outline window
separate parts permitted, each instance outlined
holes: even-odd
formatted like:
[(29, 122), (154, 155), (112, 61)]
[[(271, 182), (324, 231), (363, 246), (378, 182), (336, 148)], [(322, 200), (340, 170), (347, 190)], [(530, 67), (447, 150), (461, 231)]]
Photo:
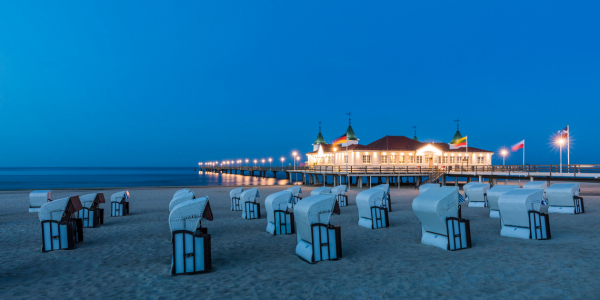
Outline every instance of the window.
[(394, 164), (395, 162), (396, 164), (395, 160), (395, 156), (393, 155), (391, 156), (390, 157), (390, 163)]
[(417, 156), (416, 159), (416, 163), (423, 163), (423, 157), (421, 156)]
[(401, 163), (405, 163), (405, 161), (404, 156), (400, 156), (398, 157), (399, 161), (397, 162)]
[(414, 163), (414, 156), (409, 156), (408, 163), (412, 163), (410, 164)]
[(435, 163), (439, 164), (441, 161), (441, 157), (435, 157), (434, 159), (434, 163)]
[(445, 164), (449, 163), (448, 162), (448, 157), (443, 157), (442, 159), (442, 163)]
[(344, 163), (347, 164), (348, 162), (348, 156), (346, 155), (344, 155)]
[(450, 163), (455, 163), (455, 157), (450, 157)]
[(483, 157), (478, 157), (478, 162), (477, 160), (478, 164), (484, 164), (485, 162), (485, 158)]
[(382, 155), (381, 158), (381, 162), (382, 164), (386, 164), (387, 162), (387, 157), (386, 155)]
[(363, 155), (363, 164), (370, 164), (371, 162), (371, 156), (369, 155)]

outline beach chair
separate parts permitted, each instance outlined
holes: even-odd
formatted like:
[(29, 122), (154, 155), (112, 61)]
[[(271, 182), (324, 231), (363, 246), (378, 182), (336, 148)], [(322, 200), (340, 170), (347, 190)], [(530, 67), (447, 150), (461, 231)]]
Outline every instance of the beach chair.
[(30, 199), (29, 204), (29, 212), (38, 212), (41, 206), (51, 201), (51, 195), (52, 191), (50, 190), (35, 190), (30, 193), (29, 198)]
[(41, 206), (38, 212), (38, 215), (41, 222), (42, 232), (42, 252), (48, 252), (54, 250), (63, 249), (67, 250), (74, 249), (83, 242), (83, 224), (82, 219), (76, 218), (76, 213), (82, 209), (82, 205), (78, 196), (72, 196), (54, 200)]
[(299, 195), (303, 192), (302, 191), (300, 186), (294, 186), (287, 189), (287, 190), (292, 192), (293, 196), (292, 208), (300, 200), (302, 200), (302, 197)]
[(242, 211), (242, 207), (240, 203), (240, 197), (243, 191), (243, 187), (239, 187), (241, 188), (236, 188), (230, 191), (231, 207), (231, 211)]
[(499, 210), (498, 205), (498, 200), (502, 194), (503, 194), (518, 188), (518, 185), (496, 185), (490, 189), (487, 193), (487, 199), (490, 210), (490, 215), (489, 213), (490, 218), (500, 218)]
[(211, 255), (211, 235), (207, 233), (207, 228), (203, 228), (201, 222), (202, 218), (212, 222), (213, 218), (208, 196), (182, 202), (174, 207), (169, 216), (169, 223), (172, 236), (172, 242), (173, 250), (171, 268), (171, 275), (190, 274), (208, 272), (212, 270)]
[(525, 239), (534, 239), (545, 240), (551, 238), (550, 226), (548, 214), (540, 213), (540, 208), (543, 189), (515, 189), (501, 195), (498, 200), (498, 205), (501, 222), (501, 229), (500, 236), (513, 237)]
[(83, 227), (86, 228), (93, 228), (98, 227), (103, 224), (104, 218), (104, 210), (99, 207), (101, 203), (105, 203), (104, 193), (94, 193), (92, 194), (87, 194), (79, 197), (82, 207), (82, 209), (77, 212), (77, 218), (82, 219)]
[(490, 183), (479, 183), (469, 186), (467, 191), (465, 193), (469, 200), (468, 207), (487, 207), (489, 206), (487, 198), (487, 193), (490, 188)]
[(412, 205), (413, 211), (421, 222), (422, 232), (422, 236), (421, 243), (433, 246), (446, 250), (457, 250), (471, 248), (470, 224), (468, 220), (460, 218), (458, 205), (459, 197), (458, 187), (443, 186), (445, 187), (431, 188), (424, 192), (413, 200)]
[(126, 200), (130, 198), (130, 195), (128, 191), (121, 191), (111, 195), (111, 215), (112, 217), (121, 216), (125, 216), (129, 215), (129, 202)]
[(389, 223), (388, 210), (384, 207), (385, 195), (385, 190), (379, 189), (370, 189), (359, 193), (356, 197), (356, 204), (358, 208), (359, 218), (358, 225), (367, 228), (372, 229), (389, 227)]
[(315, 188), (315, 189), (311, 191), (311, 196), (313, 196), (321, 194), (331, 194), (331, 188), (329, 187), (318, 187), (320, 188)]
[(297, 240), (296, 253), (299, 257), (310, 263), (313, 263), (324, 260), (336, 260), (342, 258), (341, 237), (341, 231), (339, 226), (334, 226), (330, 224), (330, 220), (332, 213), (339, 214), (339, 207), (335, 199), (335, 195), (329, 194), (319, 194), (321, 195), (311, 196), (296, 204), (294, 208), (294, 214), (296, 221)]
[(293, 199), (292, 191), (285, 191), (277, 192), (270, 195), (265, 199), (265, 208), (266, 210), (268, 223), (266, 231), (273, 235), (290, 234), (295, 233), (294, 216), (293, 211), (288, 211), (288, 205)]
[(387, 209), (388, 213), (392, 211), (391, 203), (390, 190), (389, 184), (381, 184), (374, 187), (372, 188), (375, 189), (381, 189), (385, 191), (385, 195), (383, 202), (383, 207)]
[(524, 184), (522, 188), (525, 189), (542, 189), (543, 191), (543, 197), (544, 201), (542, 202), (547, 202), (545, 201), (547, 198), (546, 191), (548, 186), (546, 181), (535, 181), (531, 182), (528, 182)]
[(175, 196), (174, 197), (170, 202), (169, 205), (169, 212), (171, 212), (172, 211), (174, 207), (183, 202), (194, 199), (196, 198), (194, 193), (191, 191), (189, 191), (185, 193), (180, 193)]
[(260, 198), (259, 192), (257, 188), (252, 188), (241, 193), (240, 198), (242, 209), (242, 219), (259, 219), (261, 215), (260, 212), (260, 203), (256, 202), (256, 198)]
[(331, 193), (335, 195), (339, 206), (348, 206), (348, 198), (345, 194), (347, 191), (347, 186), (345, 185), (340, 185), (336, 186), (331, 189)]
[(190, 191), (190, 189), (188, 188), (183, 188), (185, 189), (181, 189), (175, 192), (173, 198), (174, 198), (180, 194), (185, 193), (191, 192)]
[(468, 189), (472, 186), (477, 184), (481, 184), (481, 182), (471, 182), (464, 184), (463, 187), (462, 186), (465, 197), (465, 200), (469, 201), (468, 194)]
[(419, 186), (419, 192), (420, 194), (424, 192), (430, 188), (440, 187), (441, 185), (438, 183), (427, 183)]
[(580, 189), (579, 183), (556, 183), (547, 188), (546, 193), (549, 207), (548, 208), (548, 213), (557, 213), (580, 214), (585, 212), (584, 207), (583, 198), (579, 197)]

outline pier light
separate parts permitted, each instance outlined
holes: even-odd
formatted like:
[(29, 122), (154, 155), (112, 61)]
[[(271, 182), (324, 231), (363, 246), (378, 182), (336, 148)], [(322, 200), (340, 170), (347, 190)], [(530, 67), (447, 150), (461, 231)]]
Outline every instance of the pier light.
[(392, 155), (395, 155), (395, 152), (392, 152)]
[(295, 151), (293, 151), (292, 154), (292, 156), (296, 157), (297, 156), (297, 152)]
[(508, 153), (507, 149), (503, 148), (502, 150), (501, 148), (500, 154), (502, 157), (503, 161), (503, 165), (505, 165), (505, 159), (508, 155)]
[(381, 153), (384, 155), (386, 155), (386, 152)]
[(365, 152), (365, 155), (368, 155), (369, 153), (370, 152)]
[(413, 153), (409, 153), (409, 156), (413, 156)]
[(334, 147), (333, 150), (335, 152), (338, 150), (337, 147)]

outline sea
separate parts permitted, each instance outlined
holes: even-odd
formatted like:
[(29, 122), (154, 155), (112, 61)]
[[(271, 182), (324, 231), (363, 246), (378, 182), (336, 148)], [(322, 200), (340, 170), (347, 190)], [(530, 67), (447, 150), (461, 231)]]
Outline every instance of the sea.
[[(267, 178), (229, 174), (225, 174), (200, 171), (192, 167), (140, 167), (134, 168), (88, 167), (70, 168), (66, 167), (30, 168), (6, 168), (0, 168), (0, 190), (49, 189), (91, 188), (134, 187), (168, 187), (191, 186), (227, 186), (250, 185), (286, 185), (290, 183), (283, 172), (278, 172), (277, 178), (272, 178), (272, 172), (267, 172)], [(298, 176), (295, 180), (301, 180)]]

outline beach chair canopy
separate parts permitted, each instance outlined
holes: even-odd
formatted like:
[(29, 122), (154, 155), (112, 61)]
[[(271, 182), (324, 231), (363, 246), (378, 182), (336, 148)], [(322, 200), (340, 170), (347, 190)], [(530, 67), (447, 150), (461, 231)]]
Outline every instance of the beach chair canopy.
[(330, 220), (330, 218), (335, 206), (335, 195), (331, 194), (321, 194), (319, 195), (311, 196), (304, 199), (294, 206), (294, 216), (297, 227), (297, 233), (301, 239), (309, 243), (312, 243), (311, 225), (318, 223), (328, 225)]
[(254, 203), (256, 199), (260, 197), (259, 192), (257, 188), (253, 188), (242, 192), (240, 196), (240, 203), (242, 207), (242, 211), (245, 212), (246, 207), (245, 203), (248, 202)]
[[(169, 223), (171, 232), (178, 230), (186, 230), (194, 232), (198, 227), (202, 218), (204, 217), (212, 221), (212, 213), (208, 204), (209, 197), (202, 197), (195, 199), (186, 201), (181, 203), (174, 207), (169, 216)], [(210, 217), (206, 216), (210, 215)]]
[(432, 233), (447, 235), (446, 217), (458, 217), (458, 187), (443, 186), (445, 187), (434, 188), (430, 188), (413, 200), (412, 205), (413, 211), (417, 216), (425, 230)]
[(332, 188), (331, 189), (331, 193), (335, 195), (344, 195), (347, 190), (347, 186), (345, 185), (339, 185)]
[(53, 220), (59, 222), (61, 221), (65, 213), (73, 213), (78, 211), (82, 209), (82, 205), (78, 196), (71, 196), (51, 201), (45, 204), (39, 210), (38, 214), (40, 221), (48, 221)]
[(169, 211), (171, 212), (177, 205), (186, 201), (191, 200), (196, 198), (194, 192), (191, 191), (186, 193), (181, 193), (174, 197), (171, 201), (169, 205)]
[(105, 203), (104, 193), (92, 193), (94, 194), (89, 194), (83, 195), (79, 197), (82, 207), (89, 209), (93, 206), (97, 206), (101, 203)]
[(430, 188), (440, 187), (441, 185), (438, 183), (427, 183), (419, 186), (419, 192), (420, 194), (424, 192)]
[(174, 198), (178, 195), (183, 193), (187, 193), (191, 190), (188, 188), (183, 188), (185, 189), (181, 189), (175, 192), (173, 198)]
[(481, 182), (470, 182), (463, 185), (463, 190), (466, 194), (467, 193), (469, 188), (474, 185), (479, 184), (481, 184)]
[(233, 197), (240, 198), (241, 195), (243, 191), (243, 187), (239, 187), (241, 188), (236, 188), (230, 191), (230, 199), (231, 199), (235, 198)]
[(112, 195), (111, 196), (111, 202), (122, 202), (130, 197), (128, 191), (122, 191), (115, 193)]
[(574, 205), (573, 196), (579, 196), (580, 188), (579, 183), (555, 183), (546, 189), (546, 195), (548, 202), (548, 206), (573, 207)]
[(505, 225), (517, 227), (529, 228), (529, 215), (528, 213), (530, 210), (539, 211), (540, 207), (543, 190), (539, 189), (515, 189), (501, 195), (498, 201), (498, 206), (501, 218)]
[(385, 196), (385, 190), (372, 188), (368, 190), (361, 192), (356, 196), (356, 204), (358, 208), (359, 213), (359, 217), (370, 219), (372, 218), (371, 211), (371, 207), (375, 206), (379, 207), (383, 207), (383, 200)]
[(385, 191), (385, 193), (390, 193), (390, 189), (389, 184), (380, 184), (376, 186), (371, 189), (381, 189)]
[(298, 197), (302, 192), (301, 187), (299, 186), (294, 186), (287, 189), (287, 190), (292, 192), (292, 193), (294, 197)]
[(30, 202), (30, 207), (40, 207), (48, 202), (51, 198), (52, 191), (50, 190), (35, 190), (37, 191), (32, 191), (29, 196)]
[(279, 210), (286, 211), (288, 203), (292, 202), (292, 192), (286, 190), (284, 191), (277, 192), (268, 196), (265, 200), (265, 206), (267, 214), (267, 218), (270, 223), (275, 223), (274, 211)]
[(499, 210), (498, 207), (498, 200), (502, 194), (503, 194), (518, 188), (518, 185), (497, 185), (493, 187), (487, 192), (487, 195), (489, 206), (491, 210)]
[(469, 198), (469, 201), (474, 202), (484, 202), (485, 200), (485, 194), (489, 191), (490, 187), (490, 183), (478, 183), (468, 187), (468, 191), (466, 192)]
[(317, 188), (312, 191), (311, 192), (311, 196), (313, 196), (321, 194), (330, 194), (331, 192), (331, 188), (327, 187), (320, 187), (318, 188)]
[(546, 190), (548, 186), (546, 181), (534, 181), (532, 182), (528, 182), (523, 185), (523, 188), (526, 189), (541, 189)]

